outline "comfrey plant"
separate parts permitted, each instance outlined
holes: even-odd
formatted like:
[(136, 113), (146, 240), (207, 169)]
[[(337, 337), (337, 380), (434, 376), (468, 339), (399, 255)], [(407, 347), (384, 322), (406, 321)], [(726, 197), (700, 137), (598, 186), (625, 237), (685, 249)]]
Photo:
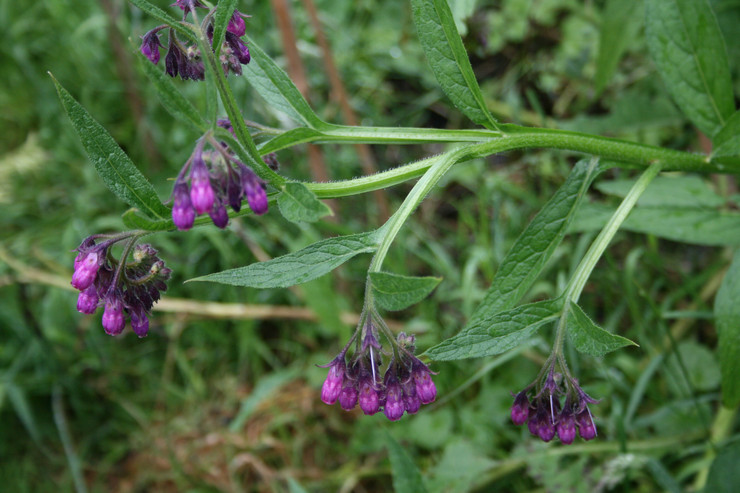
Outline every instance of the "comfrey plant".
[[(362, 314), (355, 333), (329, 365), (320, 399), (349, 411), (358, 405), (365, 414), (383, 413), (392, 422), (435, 400), (437, 391), (428, 362), (498, 355), (526, 342), (551, 323), (555, 326), (552, 350), (535, 381), (512, 396), (511, 420), (546, 442), (557, 436), (565, 444), (597, 437), (597, 427), (590, 406), (598, 402), (583, 390), (565, 360), (566, 335), (575, 349), (595, 358), (634, 342), (597, 326), (577, 304), (592, 270), (648, 185), (663, 171), (734, 173), (740, 170), (740, 113), (736, 112), (725, 45), (709, 2), (646, 0), (648, 45), (668, 91), (688, 119), (713, 142), (714, 150), (708, 156), (582, 133), (499, 123), (486, 106), (446, 0), (410, 0), (419, 39), (439, 84), (454, 105), (478, 127), (466, 130), (345, 126), (324, 122), (313, 111), (285, 73), (247, 36), (248, 16), (236, 10), (236, 1), (177, 0), (184, 17), (180, 21), (144, 0), (130, 1), (162, 24), (141, 36), (142, 65), (170, 114), (202, 135), (174, 181), (170, 205), (163, 204), (150, 184), (108, 134), (55, 79), (59, 96), (101, 177), (114, 194), (133, 207), (122, 216), (131, 233), (91, 236), (79, 246), (72, 283), (80, 292), (78, 310), (87, 314), (104, 304), (103, 327), (110, 335), (121, 333), (128, 315), (133, 330), (141, 336), (147, 333), (149, 312), (166, 286), (170, 273), (151, 246), (134, 244), (146, 235), (214, 223), (219, 229), (227, 226), (230, 218), (246, 214), (262, 215), (274, 203), (285, 218), (296, 223), (317, 221), (331, 212), (321, 199), (350, 196), (418, 180), (394, 214), (378, 230), (324, 239), (282, 257), (200, 277), (194, 280), (258, 288), (282, 288), (316, 279), (358, 254), (375, 253), (369, 265)], [(500, 265), (485, 298), (460, 332), (416, 357), (414, 335), (394, 334), (384, 322), (379, 310), (401, 310), (428, 297), (440, 280), (382, 271), (387, 252), (408, 218), (451, 168), (473, 159), (524, 148), (550, 148), (588, 156), (576, 164), (568, 178), (522, 233)], [(278, 173), (276, 152), (306, 142), (389, 144), (447, 143), (448, 147), (440, 154), (368, 176), (329, 183), (298, 182)], [(563, 239), (591, 184), (602, 171), (613, 167), (641, 169), (641, 175), (624, 190), (622, 204), (600, 223), (600, 232), (557, 297), (520, 304)], [(244, 80), (273, 107), (295, 121), (295, 128), (278, 129), (244, 121), (227, 78), (231, 73), (245, 77), (231, 80), (242, 90)], [(720, 336), (725, 401), (740, 403), (740, 391), (733, 376), (739, 363), (730, 342), (738, 330), (725, 323)], [(203, 115), (178, 91), (174, 76), (186, 80), (204, 81), (207, 94), (217, 94), (227, 115), (217, 115), (218, 101), (211, 101)], [(123, 253), (117, 261), (111, 253), (111, 245), (123, 241)], [(166, 45), (164, 72), (157, 64)]]

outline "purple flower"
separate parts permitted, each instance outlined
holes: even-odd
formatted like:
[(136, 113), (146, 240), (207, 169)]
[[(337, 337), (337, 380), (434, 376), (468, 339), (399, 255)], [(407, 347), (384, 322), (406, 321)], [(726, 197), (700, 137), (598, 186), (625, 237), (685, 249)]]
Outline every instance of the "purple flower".
[(176, 6), (178, 7), (187, 13), (197, 7), (202, 8), (208, 8), (198, 0), (175, 0), (177, 1), (170, 6)]
[(106, 300), (104, 313), (102, 319), (102, 324), (107, 334), (114, 336), (120, 334), (123, 330), (125, 326), (125, 321), (123, 313), (123, 307), (119, 297), (114, 294), (109, 294)]
[(225, 34), (225, 41), (231, 49), (233, 53), (237, 58), (241, 64), (247, 64), (250, 62), (251, 58), (248, 47), (246, 45), (238, 36), (231, 32), (227, 31)]
[(403, 399), (403, 390), (401, 385), (395, 375), (393, 368), (392, 368), (387, 371), (385, 378), (385, 396), (384, 413), (390, 421), (397, 421), (402, 417), (405, 410), (405, 405)]
[(572, 444), (576, 435), (576, 425), (572, 410), (569, 409), (568, 402), (558, 418), (557, 429), (557, 434), (560, 440), (564, 444)]
[(165, 63), (166, 73), (172, 77), (176, 77), (186, 57), (177, 44), (171, 37), (168, 49), (165, 59)]
[(378, 392), (375, 388), (375, 384), (369, 372), (366, 372), (360, 376), (359, 383), (359, 392), (358, 399), (360, 407), (365, 415), (372, 415), (378, 412), (380, 408), (380, 401)]
[(227, 199), (230, 206), (235, 212), (239, 212), (241, 208), (241, 203), (243, 194), (243, 190), (241, 184), (241, 179), (237, 173), (234, 173), (227, 178)]
[(141, 53), (149, 59), (154, 65), (158, 64), (160, 57), (159, 47), (163, 46), (160, 41), (158, 34), (159, 29), (155, 29), (146, 33), (142, 38), (142, 43), (140, 49)]
[(244, 19), (239, 11), (235, 10), (227, 26), (227, 31), (232, 33), (238, 37), (244, 36), (246, 32), (246, 24)]
[(87, 288), (79, 293), (77, 304), (77, 310), (82, 313), (87, 314), (92, 314), (96, 311), (98, 304), (99, 299), (97, 294), (97, 290), (93, 284)]
[(137, 313), (137, 310), (131, 310), (131, 326), (136, 335), (140, 338), (146, 337), (148, 333), (149, 325), (149, 320), (145, 312)]
[(193, 225), (195, 217), (195, 212), (193, 208), (187, 183), (183, 181), (176, 181), (173, 191), (173, 200), (172, 217), (174, 225), (180, 230), (189, 230)]
[(339, 397), (339, 402), (341, 407), (346, 411), (350, 411), (355, 408), (358, 402), (358, 391), (356, 385), (356, 383), (346, 378)]
[(346, 366), (343, 353), (342, 353), (330, 363), (328, 375), (322, 387), (321, 400), (330, 406), (336, 402), (343, 390), (344, 375), (346, 370)]
[(93, 284), (97, 275), (98, 271), (104, 260), (104, 253), (97, 250), (91, 250), (86, 253), (81, 252), (78, 256), (75, 262), (75, 270), (73, 274), (71, 282), (72, 286), (81, 291), (85, 290)]
[(193, 206), (197, 214), (202, 214), (210, 211), (214, 205), (215, 198), (215, 194), (210, 182), (210, 176), (207, 167), (202, 157), (202, 153), (199, 148), (193, 158), (192, 179), (190, 194), (190, 198)]
[(420, 410), (421, 402), (416, 392), (416, 384), (410, 377), (402, 383), (404, 408), (408, 414), (414, 414)]
[(431, 372), (427, 366), (417, 359), (415, 359), (412, 369), (412, 378), (414, 379), (416, 387), (416, 392), (422, 404), (429, 404), (435, 400), (437, 391), (434, 383), (431, 377)]
[(511, 419), (515, 425), (521, 425), (525, 423), (529, 416), (529, 410), (530, 404), (526, 389), (516, 395), (511, 410)]
[(255, 174), (252, 170), (241, 164), (240, 167), (243, 191), (249, 205), (253, 212), (258, 215), (265, 214), (268, 210), (268, 201), (266, 192), (263, 183)]
[(223, 229), (228, 225), (229, 217), (225, 207), (220, 199), (216, 198), (214, 202), (213, 206), (209, 214), (213, 222), (218, 228)]
[(585, 440), (589, 440), (594, 439), (597, 435), (597, 430), (589, 409), (587, 406), (584, 410), (577, 414), (575, 419), (578, 426), (578, 430), (581, 437)]

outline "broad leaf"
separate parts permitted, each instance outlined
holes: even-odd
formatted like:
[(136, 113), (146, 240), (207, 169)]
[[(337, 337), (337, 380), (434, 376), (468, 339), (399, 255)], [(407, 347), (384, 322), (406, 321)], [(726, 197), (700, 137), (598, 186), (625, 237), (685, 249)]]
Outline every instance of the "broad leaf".
[(311, 244), (303, 249), (274, 259), (191, 279), (191, 281), (206, 281), (232, 285), (260, 288), (273, 288), (286, 287), (306, 282), (317, 278), (329, 272), (358, 254), (374, 252), (377, 247), (377, 238), (376, 231), (366, 233), (330, 238)]
[(715, 299), (714, 311), (718, 336), (719, 356), (722, 378), (722, 402), (725, 407), (734, 408), (740, 404), (740, 359), (740, 249), (735, 254), (731, 265), (725, 276)]
[(613, 75), (628, 43), (634, 36), (639, 29), (640, 23), (637, 17), (639, 0), (608, 0), (601, 16), (599, 48), (596, 65), (596, 73), (594, 79), (596, 96), (601, 93)]
[(426, 489), (422, 480), (422, 477), (416, 465), (403, 447), (388, 433), (386, 439), (388, 446), (389, 459), (393, 478), (393, 483), (394, 491), (408, 493), (426, 493)]
[(107, 186), (115, 195), (128, 204), (137, 208), (152, 218), (161, 219), (169, 218), (169, 210), (160, 201), (152, 185), (139, 171), (130, 159), (118, 145), (112, 137), (52, 76), (54, 83), (63, 106), (89, 157), (93, 163), (97, 172)]
[[(714, 191), (707, 180), (701, 177), (693, 175), (677, 176), (678, 177), (659, 176), (654, 179), (637, 201), (637, 205), (642, 206), (676, 207), (683, 208), (715, 208), (724, 205), (725, 199)], [(594, 186), (603, 193), (625, 198), (636, 180), (630, 179), (619, 179), (621, 180), (602, 181)]]
[(434, 73), (443, 90), (452, 101), (455, 106), (474, 122), (491, 129), (498, 129), (497, 123), (486, 107), (485, 102), (460, 36), (456, 28), (452, 14), (446, 0), (412, 0), (414, 20), (420, 41)]
[(332, 215), (331, 209), (317, 198), (315, 194), (308, 189), (302, 183), (294, 182), (290, 182), (285, 184), (284, 188), (278, 197), (278, 205), (283, 216), (290, 221), (298, 223), (301, 222), (314, 222), (327, 215)]
[(158, 7), (145, 0), (129, 0), (131, 4), (142, 10), (162, 23), (166, 24), (173, 28), (179, 34), (184, 36), (193, 42), (195, 39), (194, 33), (189, 29), (183, 26), (180, 21), (170, 15)]
[(140, 54), (139, 58), (141, 66), (149, 79), (153, 84), (157, 91), (160, 100), (167, 111), (179, 121), (187, 123), (197, 130), (204, 132), (209, 129), (209, 125), (192, 104), (178, 91), (171, 77), (165, 74), (160, 67), (154, 65), (147, 58)]
[(577, 304), (571, 301), (567, 317), (567, 329), (569, 338), (577, 350), (583, 353), (598, 357), (602, 356), (607, 353), (628, 345), (638, 345), (632, 341), (619, 335), (613, 334), (598, 326), (589, 318)]
[(705, 486), (703, 491), (707, 493), (735, 493), (740, 483), (740, 468), (737, 467), (740, 462), (740, 442), (735, 441), (727, 444), (721, 448), (711, 465)]
[(219, 55), (220, 51), (228, 24), (236, 8), (237, 0), (219, 0), (214, 16), (213, 45), (214, 52)]
[(736, 111), (728, 120), (724, 127), (718, 132), (713, 141), (714, 145), (712, 156), (713, 158), (731, 156), (740, 156), (740, 111)]
[(733, 92), (725, 44), (715, 16), (707, 0), (646, 0), (646, 19), (648, 47), (668, 90), (685, 115), (706, 135), (713, 137), (735, 111)]
[(429, 350), (429, 355), (435, 359), (459, 359), (463, 357), (478, 357), (487, 353), (487, 344), (482, 341), (490, 340), (485, 326), (480, 325), (481, 320), (489, 318), (499, 312), (513, 308), (531, 287), (565, 235), (566, 231), (590, 184), (596, 176), (598, 167), (595, 162), (581, 161), (576, 165), (566, 181), (536, 216), (516, 241), (502, 262), (485, 297), (476, 310), (467, 326), (459, 333)]
[(411, 277), (383, 272), (373, 272), (369, 274), (371, 282), (373, 296), (377, 303), (383, 308), (391, 311), (402, 310), (421, 301), (429, 295), (436, 287), (440, 283), (442, 279), (437, 277)]
[(558, 298), (524, 305), (479, 319), (474, 323), (469, 324), (463, 331), (454, 337), (428, 350), (426, 354), (433, 360), (454, 360), (488, 356), (502, 353), (523, 343), (535, 335), (542, 326), (557, 319), (562, 308), (562, 300)]
[(328, 125), (318, 118), (286, 73), (279, 67), (273, 61), (252, 39), (247, 36), (252, 61), (244, 69), (244, 73), (249, 82), (270, 105), (289, 116), (302, 125), (317, 128), (324, 127)]

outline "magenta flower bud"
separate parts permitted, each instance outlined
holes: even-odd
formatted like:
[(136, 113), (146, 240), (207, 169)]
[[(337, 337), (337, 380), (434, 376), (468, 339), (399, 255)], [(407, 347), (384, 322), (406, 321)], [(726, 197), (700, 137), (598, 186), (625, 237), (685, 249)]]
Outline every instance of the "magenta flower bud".
[(238, 37), (244, 36), (246, 32), (246, 24), (244, 19), (239, 11), (235, 10), (227, 26), (227, 31), (232, 33)]
[(592, 417), (588, 408), (587, 407), (576, 416), (576, 422), (578, 426), (578, 430), (581, 437), (585, 440), (589, 440), (594, 439), (597, 435), (597, 431)]
[(77, 304), (77, 310), (82, 313), (87, 314), (93, 314), (96, 310), (98, 303), (98, 298), (97, 291), (94, 285), (92, 285), (87, 288), (79, 293)]
[(360, 407), (365, 415), (372, 415), (378, 412), (380, 407), (380, 401), (378, 393), (374, 387), (374, 383), (371, 376), (368, 373), (360, 377), (359, 386), (359, 392), (358, 399)]
[(414, 380), (410, 378), (401, 384), (403, 392), (403, 399), (405, 411), (409, 414), (415, 414), (420, 408), (421, 402), (416, 392), (416, 386)]
[(576, 429), (575, 420), (572, 412), (568, 411), (566, 407), (559, 417), (556, 429), (557, 429), (557, 434), (560, 440), (564, 444), (572, 444), (576, 435)]
[(125, 326), (125, 321), (123, 313), (123, 307), (119, 298), (114, 295), (110, 295), (106, 300), (104, 313), (102, 319), (102, 324), (107, 334), (114, 336), (120, 334), (123, 330)]
[(173, 194), (173, 201), (172, 216), (173, 222), (178, 229), (179, 230), (189, 230), (193, 225), (195, 217), (195, 212), (193, 208), (188, 189), (188, 185), (183, 181), (177, 181), (174, 187)]
[(214, 205), (215, 199), (215, 194), (212, 186), (211, 186), (209, 173), (205, 163), (202, 158), (200, 150), (198, 150), (194, 156), (192, 174), (192, 181), (190, 193), (190, 198), (193, 206), (197, 214), (203, 214), (210, 211)]
[(386, 384), (386, 401), (384, 405), (384, 413), (390, 421), (397, 421), (402, 417), (405, 410), (405, 405), (403, 399), (403, 391), (401, 386), (395, 377), (391, 377)]
[(140, 313), (136, 313), (136, 311), (131, 311), (131, 326), (133, 330), (140, 339), (147, 336), (149, 328), (149, 320), (145, 312)]
[(170, 6), (176, 6), (183, 10), (186, 13), (192, 10), (197, 7), (204, 8), (208, 8), (198, 0), (175, 0), (177, 1)]
[(231, 49), (241, 64), (247, 64), (250, 62), (251, 58), (248, 48), (244, 42), (237, 36), (233, 33), (228, 31), (225, 34), (225, 41)]
[(424, 364), (417, 360), (412, 371), (412, 378), (414, 379), (416, 387), (416, 392), (422, 404), (429, 404), (435, 400), (437, 391), (436, 387), (431, 377), (431, 371)]
[(249, 205), (253, 212), (258, 215), (261, 215), (267, 212), (268, 208), (268, 201), (266, 192), (263, 184), (260, 179), (256, 176), (252, 170), (243, 165), (240, 166), (242, 188), (247, 199)]
[(227, 178), (227, 200), (232, 209), (236, 212), (239, 212), (241, 208), (242, 197), (243, 191), (241, 187), (240, 178), (235, 174), (236, 176)]
[(535, 415), (531, 415), (527, 424), (529, 432), (533, 435), (538, 435), (539, 423), (539, 421), (536, 414)]
[(81, 291), (85, 290), (93, 284), (97, 275), (100, 266), (102, 262), (101, 252), (93, 250), (85, 254), (79, 261), (75, 260), (75, 270), (73, 274), (71, 282), (72, 286)]
[(545, 419), (540, 420), (538, 430), (538, 436), (545, 442), (551, 441), (554, 437), (556, 433), (555, 426), (549, 418), (545, 417)]
[(154, 64), (158, 64), (160, 57), (159, 47), (163, 46), (160, 41), (157, 28), (146, 33), (142, 38), (142, 43), (140, 49), (141, 53)]
[(341, 407), (346, 411), (350, 411), (356, 407), (358, 400), (358, 391), (356, 387), (355, 383), (347, 379), (346, 378), (339, 397), (339, 402)]
[(515, 425), (521, 425), (528, 421), (530, 403), (525, 390), (516, 395), (511, 410), (511, 419)]
[[(342, 393), (344, 377), (346, 367), (343, 354), (341, 357), (336, 358), (330, 365), (328, 375), (322, 387), (321, 400), (326, 404), (331, 405), (335, 403)], [(354, 403), (353, 405), (350, 409), (354, 407)]]
[(229, 219), (228, 214), (225, 207), (222, 202), (218, 199), (216, 199), (211, 210), (209, 214), (214, 224), (221, 229), (225, 229), (228, 224)]
[(166, 73), (172, 77), (176, 77), (180, 68), (185, 60), (186, 56), (171, 38), (165, 60)]

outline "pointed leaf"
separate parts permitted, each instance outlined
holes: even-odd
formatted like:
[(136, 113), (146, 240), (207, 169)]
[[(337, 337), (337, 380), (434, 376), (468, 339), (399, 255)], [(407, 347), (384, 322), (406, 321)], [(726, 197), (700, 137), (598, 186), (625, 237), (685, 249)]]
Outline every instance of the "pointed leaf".
[(714, 145), (712, 156), (713, 158), (731, 156), (740, 156), (740, 111), (736, 111), (728, 120), (724, 127), (718, 132), (713, 141)]
[(296, 182), (285, 183), (285, 187), (278, 197), (278, 205), (283, 216), (290, 221), (295, 223), (306, 222), (314, 222), (328, 215), (332, 215), (331, 209), (324, 203), (319, 200), (314, 193), (307, 188), (304, 184)]
[(737, 467), (740, 462), (740, 442), (732, 442), (728, 443), (722, 447), (711, 465), (705, 486), (703, 491), (707, 493), (735, 493), (740, 483), (740, 468)]
[(107, 186), (115, 195), (128, 204), (137, 208), (149, 216), (156, 219), (167, 219), (171, 213), (160, 201), (152, 185), (139, 171), (130, 159), (118, 145), (112, 137), (52, 76), (54, 83), (63, 106), (81, 140), (84, 147), (96, 170)]
[(317, 278), (329, 272), (356, 255), (375, 251), (377, 247), (377, 236), (375, 231), (366, 233), (330, 238), (312, 244), (301, 250), (271, 260), (195, 278), (189, 281), (206, 281), (239, 286), (262, 288), (286, 287), (306, 282)]
[[(682, 208), (715, 208), (724, 205), (726, 200), (714, 191), (709, 181), (702, 177), (694, 175), (686, 175), (684, 176), (659, 176), (654, 179), (637, 201), (637, 205), (651, 207), (655, 206), (662, 207), (668, 206)], [(603, 193), (617, 196), (622, 198), (626, 197), (636, 180), (632, 179), (621, 179), (617, 180), (602, 181), (594, 186)]]
[(123, 223), (126, 228), (133, 229), (140, 229), (150, 231), (166, 231), (176, 229), (171, 219), (165, 219), (153, 220), (141, 214), (138, 209), (133, 208), (126, 211), (122, 216)]
[(213, 44), (214, 52), (218, 55), (220, 51), (228, 24), (236, 8), (237, 0), (219, 0), (214, 17)]
[(735, 254), (732, 263), (723, 280), (715, 300), (714, 311), (718, 338), (719, 358), (722, 378), (721, 385), (723, 406), (730, 408), (736, 408), (740, 403), (740, 357), (740, 249)]
[(371, 281), (373, 296), (377, 303), (383, 308), (391, 311), (402, 310), (421, 301), (429, 295), (436, 287), (441, 282), (442, 278), (434, 277), (411, 277), (383, 272), (371, 272), (369, 275)]
[(327, 127), (326, 123), (319, 119), (288, 76), (252, 39), (247, 36), (252, 61), (243, 69), (248, 81), (269, 104), (289, 116), (302, 125), (316, 128)]
[(646, 33), (650, 52), (673, 99), (686, 116), (711, 139), (735, 111), (734, 98), (725, 43), (713, 11), (707, 0), (646, 0)]
[(173, 17), (163, 10), (156, 6), (145, 0), (129, 0), (131, 4), (153, 17), (162, 23), (166, 24), (173, 28), (177, 33), (186, 37), (191, 41), (195, 41), (195, 35), (191, 30), (183, 26), (180, 21)]
[(474, 122), (491, 129), (498, 129), (497, 123), (486, 107), (485, 102), (451, 12), (446, 0), (412, 0), (414, 20), (419, 38), (430, 65), (441, 87), (456, 107)]
[(567, 317), (567, 327), (569, 338), (578, 351), (593, 356), (600, 357), (607, 353), (628, 345), (632, 345), (637, 346), (637, 344), (630, 340), (619, 335), (613, 334), (598, 326), (589, 318), (577, 304), (571, 300)]
[(535, 217), (516, 241), (504, 259), (485, 297), (476, 310), (468, 324), (460, 333), (430, 349), (428, 354), (435, 359), (459, 359), (463, 357), (478, 357), (487, 351), (483, 344), (478, 349), (470, 348), (476, 342), (489, 340), (486, 327), (479, 322), (484, 319), (492, 317), (499, 312), (513, 308), (530, 288), (565, 235), (566, 231), (590, 184), (598, 173), (596, 162), (581, 161), (576, 165), (566, 181)]
[(634, 36), (641, 26), (637, 19), (639, 10), (637, 7), (640, 0), (608, 0), (601, 16), (601, 20), (599, 44), (594, 81), (596, 96), (601, 93), (613, 75), (628, 43)]
[(416, 465), (403, 447), (388, 433), (386, 439), (388, 447), (389, 459), (391, 466), (394, 491), (408, 493), (426, 493), (426, 489), (423, 482), (421, 474)]

